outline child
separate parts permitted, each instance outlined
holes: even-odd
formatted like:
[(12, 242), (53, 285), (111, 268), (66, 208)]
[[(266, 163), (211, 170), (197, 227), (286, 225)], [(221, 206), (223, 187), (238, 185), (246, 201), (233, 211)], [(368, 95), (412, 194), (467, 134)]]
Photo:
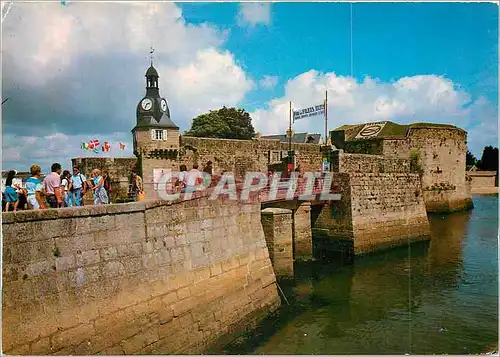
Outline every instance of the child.
[(10, 207), (13, 206), (13, 212), (17, 211), (17, 209), (19, 202), (18, 194), (16, 188), (12, 187), (13, 179), (16, 175), (16, 171), (12, 170), (11, 169), (8, 174), (6, 181), (5, 198), (6, 202), (6, 206), (5, 211), (8, 212)]

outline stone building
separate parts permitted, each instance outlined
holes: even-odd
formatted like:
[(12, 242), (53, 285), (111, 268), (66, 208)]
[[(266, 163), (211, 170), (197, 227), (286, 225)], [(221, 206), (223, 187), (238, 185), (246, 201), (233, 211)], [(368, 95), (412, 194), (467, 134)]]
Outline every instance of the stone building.
[[(498, 176), (497, 171), (478, 171), (474, 171), (466, 172), (469, 179), (471, 190), (473, 192), (480, 191), (484, 189), (489, 188), (494, 189), (492, 188), (498, 187)], [(492, 192), (496, 192), (493, 189)]]
[[(466, 131), (452, 125), (421, 123), (402, 125), (386, 121), (382, 122), (353, 125), (344, 125), (331, 132), (331, 139), (335, 146), (347, 153), (377, 155), (387, 158), (406, 159), (412, 167), (412, 171), (420, 173), (425, 203), (427, 211), (455, 211), (467, 209), (472, 207), (472, 201), (469, 186), (466, 182)], [(362, 170), (363, 162), (358, 162), (359, 168), (351, 166), (351, 170)]]
[(138, 167), (139, 171), (142, 175), (146, 197), (155, 198), (155, 185), (167, 170), (177, 168), (177, 161), (179, 153), (179, 127), (172, 121), (170, 111), (166, 99), (160, 96), (158, 82), (159, 76), (157, 71), (151, 64), (146, 73), (146, 93), (137, 106), (136, 117), (136, 126), (132, 129), (134, 154), (138, 160)]

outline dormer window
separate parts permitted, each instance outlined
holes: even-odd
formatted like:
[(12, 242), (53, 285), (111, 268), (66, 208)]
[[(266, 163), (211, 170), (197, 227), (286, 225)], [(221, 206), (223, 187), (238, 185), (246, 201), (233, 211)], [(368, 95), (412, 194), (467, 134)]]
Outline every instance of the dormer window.
[(166, 141), (167, 139), (167, 130), (157, 129), (152, 129), (151, 134), (151, 139), (157, 141)]

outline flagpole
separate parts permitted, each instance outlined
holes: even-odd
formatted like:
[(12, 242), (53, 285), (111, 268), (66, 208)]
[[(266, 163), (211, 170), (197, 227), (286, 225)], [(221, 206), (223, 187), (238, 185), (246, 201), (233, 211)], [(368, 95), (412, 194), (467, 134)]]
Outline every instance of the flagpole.
[(325, 145), (329, 144), (328, 143), (328, 102), (327, 89), (325, 92)]
[(292, 128), (292, 103), (290, 100), (289, 107), (289, 141), (289, 145), (288, 150), (291, 151), (291, 146)]

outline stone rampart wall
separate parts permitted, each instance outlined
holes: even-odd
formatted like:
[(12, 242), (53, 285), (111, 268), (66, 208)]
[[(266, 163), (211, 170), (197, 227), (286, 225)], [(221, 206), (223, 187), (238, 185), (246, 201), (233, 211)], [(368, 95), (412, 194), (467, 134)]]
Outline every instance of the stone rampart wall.
[(408, 159), (410, 156), (411, 149), (410, 144), (410, 139), (407, 137), (403, 138), (395, 139), (387, 139), (383, 140), (382, 147), (382, 154), (386, 157)]
[(258, 201), (245, 202), (199, 199), (177, 203), (155, 202), (3, 213), (3, 314), (3, 353), (24, 355), (49, 354), (172, 354), (176, 353), (197, 354), (205, 351), (222, 336), (229, 336), (237, 332), (243, 323), (257, 320), (280, 304), (273, 271), (260, 221), (260, 205)]
[(358, 154), (342, 153), (334, 150), (332, 160), (332, 172), (359, 173), (410, 173), (409, 160), (405, 159), (393, 157), (387, 157), (380, 155)]
[[(251, 171), (256, 171), (267, 172), (268, 164), (279, 161), (279, 157), (273, 159), (273, 153), (277, 154), (288, 150), (288, 144), (280, 142), (276, 140), (258, 139), (254, 140), (238, 140), (203, 138), (191, 137), (183, 136), (181, 143), (183, 150), (179, 164), (184, 163), (190, 168), (194, 162), (202, 167), (208, 160), (213, 161), (214, 173), (218, 174), (222, 171), (232, 172), (238, 177), (243, 177), (246, 172)], [(319, 145), (313, 144), (292, 144), (292, 148), (296, 153), (296, 161), (303, 172), (310, 171), (318, 171), (321, 166), (322, 156)], [(269, 156), (271, 152), (271, 159)]]
[(402, 245), (409, 241), (429, 239), (429, 225), (419, 176), (415, 174), (394, 173), (392, 174), (350, 174), (352, 205), (351, 209), (354, 231), (354, 245), (356, 253), (364, 253), (388, 247)]
[(467, 172), (467, 174), (470, 179), (470, 183), (471, 189), (491, 187), (495, 187), (496, 185), (496, 172), (493, 171), (489, 172), (475, 171), (477, 172), (471, 171), (473, 172)]
[(349, 141), (345, 142), (344, 147), (344, 151), (349, 153), (358, 154), (381, 155), (383, 154), (383, 144), (382, 140), (374, 139), (370, 140), (357, 140)]
[(334, 201), (326, 205), (319, 215), (313, 228), (325, 231), (325, 235), (344, 240), (352, 240), (355, 254), (366, 253), (389, 247), (405, 244), (409, 241), (427, 239), (429, 235), (429, 227), (420, 182), (418, 175), (405, 173), (344, 173), (335, 175), (335, 183), (341, 186), (342, 201)]
[(466, 132), (460, 129), (444, 128), (412, 128), (409, 134), (412, 150), (419, 152), (421, 160), (421, 165), (423, 169), (422, 184), (427, 211), (453, 211), (466, 209), (472, 207), (472, 200), (466, 182), (466, 166), (465, 162), (466, 156)]

